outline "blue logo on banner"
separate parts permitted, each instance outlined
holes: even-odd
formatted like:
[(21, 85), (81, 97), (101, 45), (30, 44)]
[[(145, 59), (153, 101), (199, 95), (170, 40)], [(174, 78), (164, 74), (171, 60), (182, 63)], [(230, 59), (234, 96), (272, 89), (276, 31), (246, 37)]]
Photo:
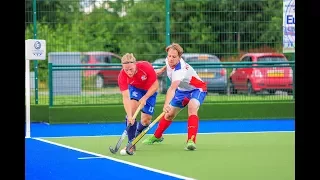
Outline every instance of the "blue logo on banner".
[(37, 40), (34, 44), (35, 49), (40, 49), (41, 47), (41, 43), (38, 41)]

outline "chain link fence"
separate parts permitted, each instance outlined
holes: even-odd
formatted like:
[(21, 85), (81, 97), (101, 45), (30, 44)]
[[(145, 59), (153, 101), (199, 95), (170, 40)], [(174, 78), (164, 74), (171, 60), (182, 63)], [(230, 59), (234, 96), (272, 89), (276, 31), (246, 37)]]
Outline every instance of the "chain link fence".
[[(173, 42), (181, 44), (186, 54), (200, 53), (214, 56), (222, 62), (239, 62), (244, 54), (250, 52), (262, 53), (267, 52), (282, 53), (282, 42), (283, 28), (282, 24), (283, 2), (278, 0), (177, 0), (173, 1), (165, 0), (82, 0), (78, 1), (70, 0), (25, 0), (25, 39), (46, 39), (48, 58), (44, 61), (31, 61), (32, 84), (31, 95), (31, 104), (40, 104), (68, 105), (91, 104), (117, 104), (122, 103), (119, 90), (115, 81), (119, 66), (120, 57), (127, 52), (132, 52), (138, 60), (145, 60), (155, 64), (161, 64), (166, 55), (165, 47)], [(253, 95), (237, 91), (237, 93), (230, 93), (230, 76), (235, 67), (225, 64), (225, 68), (216, 73), (207, 74), (217, 67), (199, 67), (198, 71), (204, 79), (213, 75), (219, 77), (225, 76), (226, 86), (218, 91), (209, 92), (206, 102), (280, 101), (294, 101), (294, 94), (284, 88), (273, 91), (271, 90), (262, 91)], [(54, 65), (63, 65), (80, 65), (77, 70), (72, 69), (62, 71)], [(290, 79), (294, 80), (294, 64), (290, 64), (292, 69), (284, 74), (291, 74)], [(160, 89), (162, 93), (158, 98), (159, 103), (164, 100), (165, 89)], [(284, 54), (289, 61), (294, 59), (294, 54)], [(76, 56), (56, 56), (70, 53), (77, 54)], [(108, 71), (107, 76), (100, 74), (103, 70)], [(167, 81), (161, 81), (163, 88), (167, 85)], [(52, 83), (49, 82), (50, 73), (52, 77)], [(51, 60), (52, 66), (51, 71), (49, 65)], [(278, 65), (272, 65), (274, 69)]]

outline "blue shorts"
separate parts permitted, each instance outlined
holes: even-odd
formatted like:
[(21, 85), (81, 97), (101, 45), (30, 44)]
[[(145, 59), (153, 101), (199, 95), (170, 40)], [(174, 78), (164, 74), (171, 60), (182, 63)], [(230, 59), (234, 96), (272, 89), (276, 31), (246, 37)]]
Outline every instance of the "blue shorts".
[(177, 89), (173, 98), (170, 103), (172, 106), (181, 108), (185, 107), (192, 98), (196, 99), (200, 102), (200, 106), (202, 104), (207, 94), (207, 92), (200, 91), (199, 89), (195, 89), (191, 91), (182, 91)]
[[(156, 98), (158, 93), (156, 91), (154, 94), (147, 99), (146, 104), (142, 110), (142, 112), (148, 114), (152, 116), (154, 114), (154, 110), (156, 102)], [(138, 101), (145, 95), (147, 91), (145, 90), (140, 89), (129, 85), (130, 100), (131, 99), (133, 99)]]

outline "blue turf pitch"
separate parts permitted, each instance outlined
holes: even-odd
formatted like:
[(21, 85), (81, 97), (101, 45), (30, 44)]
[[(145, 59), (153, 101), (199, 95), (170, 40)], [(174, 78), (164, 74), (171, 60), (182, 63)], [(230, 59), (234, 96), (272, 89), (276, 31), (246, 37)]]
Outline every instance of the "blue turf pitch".
[[(79, 160), (78, 157), (92, 156), (92, 155), (39, 141), (32, 138), (41, 137), (85, 136), (110, 135), (118, 135), (122, 133), (125, 127), (125, 123), (103, 124), (67, 124), (51, 125), (40, 123), (33, 123), (31, 126), (31, 137), (25, 140), (25, 164), (25, 180), (79, 180), (81, 179), (86, 180), (113, 179), (111, 180), (132, 179), (132, 174), (139, 174), (139, 180), (148, 179), (159, 179), (163, 180), (176, 179), (180, 179), (171, 176), (146, 170), (141, 168), (135, 167), (103, 158), (99, 158), (87, 160)], [(243, 132), (268, 131), (295, 131), (294, 119), (279, 119), (269, 120), (240, 120), (202, 121), (199, 125), (199, 133)], [(166, 133), (186, 133), (187, 122), (175, 122), (167, 129)], [(147, 134), (154, 133), (155, 127)]]

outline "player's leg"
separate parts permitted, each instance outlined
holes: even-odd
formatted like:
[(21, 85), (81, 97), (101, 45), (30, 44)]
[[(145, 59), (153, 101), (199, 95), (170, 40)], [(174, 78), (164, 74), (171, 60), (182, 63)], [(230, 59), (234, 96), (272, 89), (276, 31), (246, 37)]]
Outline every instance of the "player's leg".
[(198, 110), (200, 106), (203, 102), (205, 98), (207, 93), (199, 90), (194, 90), (191, 94), (191, 98), (188, 104), (188, 131), (187, 144), (186, 149), (189, 150), (195, 150), (196, 148), (196, 135), (197, 137), (199, 123)]
[(170, 103), (170, 111), (163, 116), (160, 120), (157, 128), (153, 136), (150, 136), (143, 141), (142, 143), (147, 144), (152, 144), (156, 142), (160, 142), (163, 141), (163, 137), (162, 136), (166, 129), (171, 125), (172, 121), (181, 110), (187, 104), (189, 99), (184, 95), (186, 95), (185, 92), (182, 92), (177, 90), (174, 97)]
[(150, 136), (141, 142), (144, 144), (149, 144), (149, 145), (153, 144), (157, 142), (162, 142), (164, 138), (163, 139), (163, 134), (167, 128), (171, 125), (172, 121), (176, 115), (180, 112), (181, 108), (175, 107), (171, 105), (170, 104), (171, 108), (170, 111), (163, 116), (159, 121), (157, 129), (156, 129), (154, 134), (151, 136)]
[[(140, 89), (138, 89), (132, 86), (129, 86), (130, 99), (131, 99), (130, 103), (132, 110), (130, 111), (135, 112), (139, 105), (139, 101), (143, 95), (144, 91), (143, 93)], [(137, 128), (137, 121), (135, 118), (135, 121), (133, 125), (129, 128), (127, 132), (128, 138), (128, 143), (132, 141), (135, 137), (135, 133)], [(126, 119), (126, 124), (128, 124), (127, 117)], [(133, 150), (135, 150), (135, 146), (134, 145)]]
[[(135, 138), (135, 134), (137, 127), (137, 121), (136, 118), (134, 124), (130, 126), (127, 132), (128, 140), (128, 144)], [(135, 112), (139, 105), (138, 101), (134, 99), (131, 99), (130, 103), (131, 103), (132, 112)], [(126, 115), (126, 125), (128, 125), (128, 120)], [(135, 145), (133, 148), (134, 152), (136, 149)], [(124, 148), (125, 150), (125, 147)]]
[(141, 133), (151, 122), (153, 114), (154, 114), (155, 106), (156, 102), (157, 92), (155, 93), (147, 99), (146, 104), (141, 111), (141, 121), (139, 122), (137, 122), (137, 128), (135, 133), (135, 137)]
[[(132, 141), (134, 139), (137, 125), (137, 121), (136, 118), (134, 124), (130, 127), (127, 133), (128, 135), (128, 141)], [(135, 112), (139, 105), (139, 102), (137, 100), (133, 99), (132, 98), (130, 102), (131, 104), (132, 112)], [(126, 117), (126, 122), (128, 123), (127, 119)]]

